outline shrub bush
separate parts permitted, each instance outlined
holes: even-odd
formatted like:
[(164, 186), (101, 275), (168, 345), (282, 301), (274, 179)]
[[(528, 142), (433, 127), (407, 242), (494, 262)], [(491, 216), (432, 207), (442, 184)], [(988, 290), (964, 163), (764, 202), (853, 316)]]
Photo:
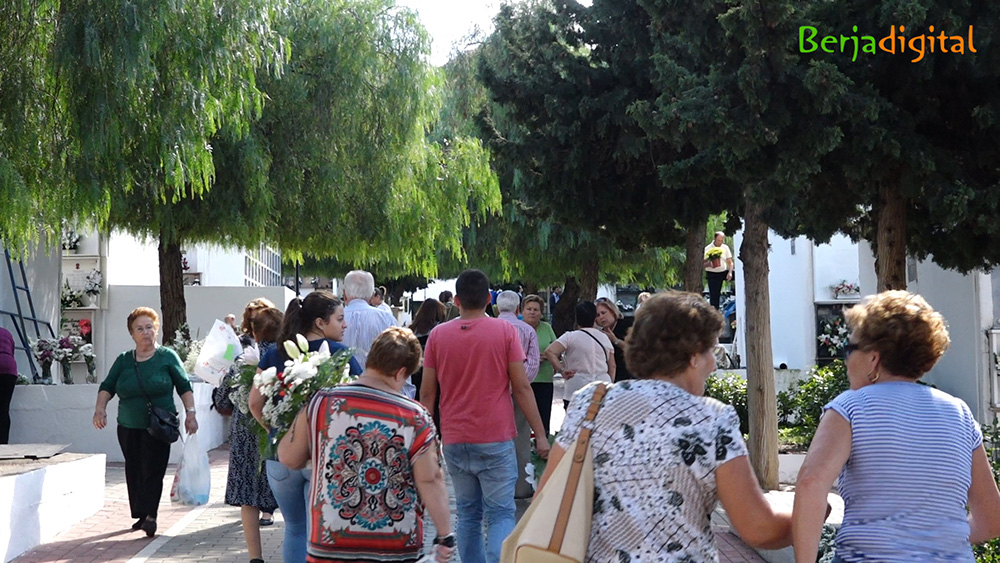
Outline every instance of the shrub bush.
[[(995, 480), (1000, 484), (1000, 421), (995, 419), (993, 425), (982, 427), (984, 439), (983, 443), (988, 457), (991, 463)], [(989, 542), (974, 546), (974, 552), (976, 557), (976, 561), (980, 563), (1000, 563), (1000, 539), (996, 539)]]
[(839, 359), (825, 366), (813, 368), (810, 372), (809, 377), (793, 384), (788, 393), (791, 397), (792, 409), (791, 418), (795, 421), (789, 425), (798, 426), (804, 439), (806, 448), (810, 444), (823, 412), (823, 407), (841, 393), (849, 388), (845, 363)]
[(712, 376), (707, 380), (704, 395), (718, 400), (735, 408), (740, 421), (740, 430), (742, 434), (747, 435), (749, 430), (747, 396), (747, 383), (744, 378), (730, 372)]

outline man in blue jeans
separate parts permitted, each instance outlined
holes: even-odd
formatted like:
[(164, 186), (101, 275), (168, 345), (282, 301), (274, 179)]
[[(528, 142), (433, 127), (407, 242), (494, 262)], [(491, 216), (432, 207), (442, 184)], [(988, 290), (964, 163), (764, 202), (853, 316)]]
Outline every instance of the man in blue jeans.
[[(463, 563), (499, 563), (502, 541), (510, 534), (515, 525), (514, 489), (518, 471), (513, 440), (516, 435), (512, 397), (524, 414), (536, 436), (546, 436), (525, 370), (525, 356), (517, 330), (507, 321), (488, 317), (485, 311), (490, 302), (489, 281), (483, 271), (467, 270), (457, 278), (455, 301), (460, 310), (459, 318), (438, 325), (429, 335), (425, 353), (423, 377), (420, 393), (421, 401), (430, 413), (434, 413), (434, 399), (440, 386), (441, 431), (444, 455), (455, 491), (458, 516), (457, 547)], [(539, 441), (536, 450), (543, 459), (548, 457), (549, 445), (545, 439)], [(485, 542), (482, 531), (484, 521), (486, 525)]]

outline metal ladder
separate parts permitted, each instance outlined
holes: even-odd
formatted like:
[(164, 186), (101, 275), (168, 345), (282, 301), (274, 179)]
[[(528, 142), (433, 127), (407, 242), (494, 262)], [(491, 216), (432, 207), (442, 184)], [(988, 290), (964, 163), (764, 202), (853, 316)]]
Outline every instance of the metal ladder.
[[(47, 328), (50, 337), (55, 338), (55, 333), (50, 322), (37, 318), (27, 279), (26, 273), (22, 259), (17, 260), (18, 268), (20, 275), (20, 285), (15, 279), (15, 271), (14, 262), (8, 249), (5, 246), (4, 250), (16, 311), (0, 310), (0, 315), (6, 315), (11, 318), (17, 335), (15, 349), (24, 351), (27, 358), (32, 378), (35, 383), (39, 383), (41, 379), (30, 346), (28, 338), (28, 322), (33, 327), (36, 340), (42, 336), (41, 327)], [(23, 292), (30, 315), (24, 315), (19, 292)]]

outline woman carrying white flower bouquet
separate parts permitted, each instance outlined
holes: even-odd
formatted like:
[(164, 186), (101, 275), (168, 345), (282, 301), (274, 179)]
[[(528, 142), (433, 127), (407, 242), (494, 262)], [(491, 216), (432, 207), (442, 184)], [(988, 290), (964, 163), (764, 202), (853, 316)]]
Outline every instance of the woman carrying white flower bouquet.
[[(279, 343), (296, 340), (296, 335), (301, 334), (308, 340), (309, 351), (318, 351), (323, 343), (327, 343), (331, 355), (346, 348), (341, 342), (346, 327), (342, 302), (327, 290), (317, 290), (302, 298), (292, 299), (285, 312)], [(284, 518), (285, 528), (283, 546), (283, 560), (287, 563), (299, 563), (306, 561), (307, 509), (305, 501), (311, 474), (311, 469), (292, 470), (272, 458), (265, 462), (270, 486)], [(285, 346), (279, 344), (263, 355), (258, 365), (258, 374), (272, 367), (281, 372), (289, 358)], [(250, 392), (249, 407), (254, 417), (267, 429), (263, 416), (266, 398), (255, 388)], [(356, 376), (363, 372), (355, 358), (350, 359), (350, 374)]]

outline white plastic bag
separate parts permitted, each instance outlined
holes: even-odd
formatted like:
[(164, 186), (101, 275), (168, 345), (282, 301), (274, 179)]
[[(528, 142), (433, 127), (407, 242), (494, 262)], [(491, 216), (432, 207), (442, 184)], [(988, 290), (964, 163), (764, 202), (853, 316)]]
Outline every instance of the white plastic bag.
[(194, 374), (214, 386), (218, 386), (222, 378), (233, 364), (238, 356), (242, 353), (242, 347), (239, 338), (229, 325), (220, 320), (216, 320), (213, 327), (206, 337), (197, 359), (194, 369)]
[(172, 502), (188, 505), (202, 505), (208, 502), (210, 490), (210, 470), (208, 454), (200, 446), (196, 433), (186, 437), (181, 459), (171, 487), (170, 497)]

